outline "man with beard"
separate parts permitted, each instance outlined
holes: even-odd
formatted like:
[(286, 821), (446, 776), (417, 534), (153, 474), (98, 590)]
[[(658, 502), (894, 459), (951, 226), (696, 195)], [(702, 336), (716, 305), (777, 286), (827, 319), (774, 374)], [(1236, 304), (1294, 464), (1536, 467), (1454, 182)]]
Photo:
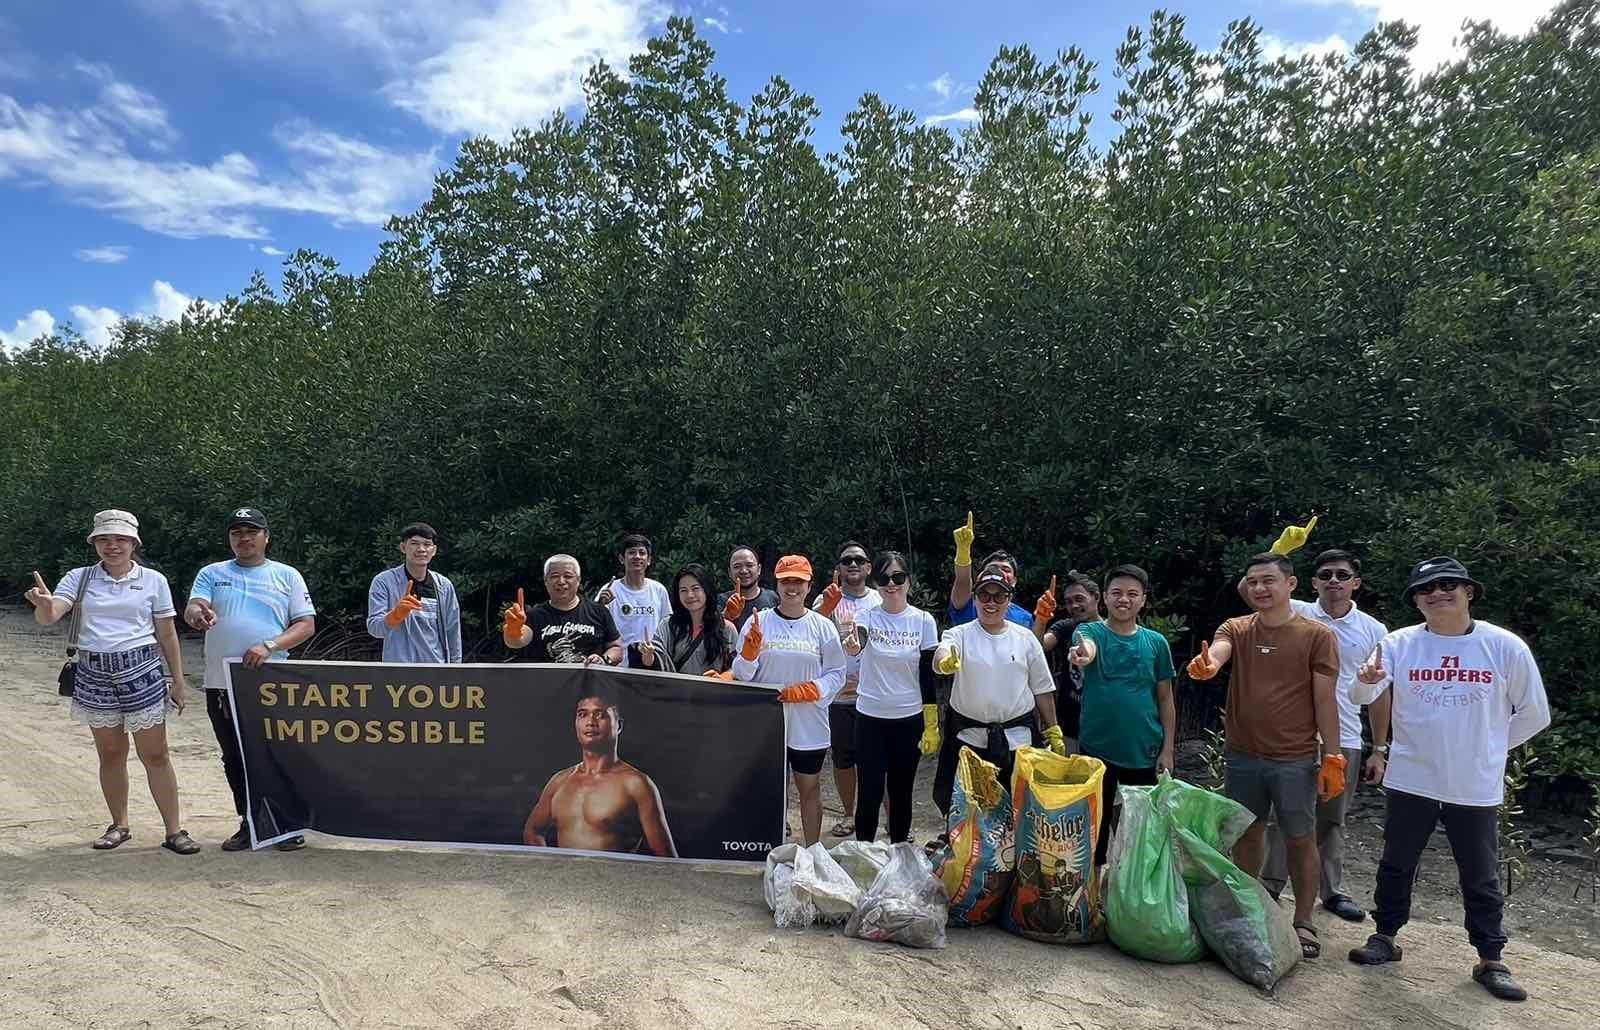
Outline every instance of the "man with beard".
[(733, 623), (741, 632), (745, 623), (756, 611), (774, 608), (779, 604), (778, 594), (773, 590), (761, 587), (759, 583), (762, 567), (754, 549), (747, 545), (735, 545), (730, 557), (729, 572), (733, 588), (717, 596), (716, 601), (725, 619)]
[(1100, 588), (1093, 578), (1075, 569), (1066, 574), (1067, 584), (1062, 600), (1067, 612), (1064, 618), (1054, 619), (1056, 611), (1053, 588), (1041, 596), (1035, 609), (1034, 633), (1039, 635), (1057, 686), (1057, 712), (1068, 755), (1078, 753), (1081, 705), (1083, 696), (1083, 670), (1069, 662), (1066, 656), (1071, 647), (1073, 632), (1079, 625), (1100, 620)]
[(625, 853), (645, 853), (660, 857), (678, 857), (665, 817), (659, 791), (650, 777), (618, 757), (618, 740), (623, 726), (617, 703), (603, 687), (582, 688), (575, 707), (575, 729), (582, 756), (577, 764), (550, 777), (524, 825), (524, 842), (530, 845)]

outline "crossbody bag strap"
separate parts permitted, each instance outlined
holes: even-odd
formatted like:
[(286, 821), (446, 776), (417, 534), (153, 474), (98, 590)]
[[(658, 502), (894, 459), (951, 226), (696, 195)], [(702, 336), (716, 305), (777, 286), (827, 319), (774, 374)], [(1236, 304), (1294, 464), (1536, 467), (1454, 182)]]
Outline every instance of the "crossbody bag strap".
[(90, 579), (98, 565), (92, 565), (84, 568), (75, 596), (66, 645), (66, 657), (70, 660), (76, 657), (78, 640), (83, 617), (83, 602)]
[[(428, 574), (436, 594), (436, 619), (438, 640), (442, 661), (449, 663), (448, 648), (448, 635), (445, 628), (445, 614), (443, 604), (443, 593), (438, 574), (429, 569)], [(404, 574), (409, 578), (409, 572)]]

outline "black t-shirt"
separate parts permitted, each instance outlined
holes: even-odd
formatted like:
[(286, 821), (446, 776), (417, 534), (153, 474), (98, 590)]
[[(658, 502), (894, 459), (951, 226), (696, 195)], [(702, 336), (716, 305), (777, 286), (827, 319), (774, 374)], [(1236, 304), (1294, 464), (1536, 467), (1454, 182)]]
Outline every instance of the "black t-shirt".
[(411, 579), (407, 571), (407, 577), (411, 584), (413, 594), (419, 598), (432, 598), (437, 599), (437, 592), (434, 587), (433, 576), (427, 572), (422, 580)]
[(1057, 643), (1048, 655), (1051, 671), (1057, 687), (1057, 716), (1064, 735), (1075, 738), (1079, 735), (1083, 686), (1083, 669), (1071, 665), (1066, 656), (1073, 643), (1072, 635), (1077, 626), (1088, 621), (1068, 617), (1057, 620), (1049, 625), (1046, 634), (1054, 634)]
[(528, 624), (534, 638), (525, 649), (512, 649), (512, 660), (520, 662), (559, 662), (580, 663), (588, 656), (603, 654), (611, 642), (620, 637), (610, 610), (586, 598), (580, 598), (577, 606), (568, 610), (554, 609), (548, 601), (537, 605), (528, 611)]
[[(775, 591), (767, 588), (761, 588), (755, 598), (746, 598), (743, 610), (735, 623), (736, 629), (742, 630), (743, 626), (756, 611), (776, 608), (779, 603), (779, 598)], [(732, 591), (718, 593), (716, 600), (716, 610), (721, 613)]]

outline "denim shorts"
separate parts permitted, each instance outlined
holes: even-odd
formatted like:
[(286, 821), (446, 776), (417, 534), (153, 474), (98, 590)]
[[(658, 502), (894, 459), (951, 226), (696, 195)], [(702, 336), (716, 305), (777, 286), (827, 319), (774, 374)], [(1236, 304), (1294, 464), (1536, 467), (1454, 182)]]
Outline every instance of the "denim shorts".
[(1317, 784), (1320, 762), (1316, 756), (1284, 760), (1267, 759), (1229, 749), (1225, 754), (1224, 794), (1245, 807), (1259, 820), (1266, 820), (1275, 809), (1277, 824), (1286, 837), (1298, 837), (1311, 834), (1315, 830)]

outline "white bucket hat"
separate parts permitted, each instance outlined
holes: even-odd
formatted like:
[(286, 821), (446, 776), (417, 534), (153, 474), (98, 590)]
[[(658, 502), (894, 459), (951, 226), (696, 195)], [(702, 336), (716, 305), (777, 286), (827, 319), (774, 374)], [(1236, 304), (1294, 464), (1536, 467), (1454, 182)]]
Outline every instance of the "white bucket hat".
[(133, 514), (122, 510), (110, 509), (97, 512), (94, 516), (93, 527), (87, 538), (91, 544), (96, 537), (107, 535), (117, 535), (130, 537), (138, 543), (142, 543), (138, 530), (138, 520)]

